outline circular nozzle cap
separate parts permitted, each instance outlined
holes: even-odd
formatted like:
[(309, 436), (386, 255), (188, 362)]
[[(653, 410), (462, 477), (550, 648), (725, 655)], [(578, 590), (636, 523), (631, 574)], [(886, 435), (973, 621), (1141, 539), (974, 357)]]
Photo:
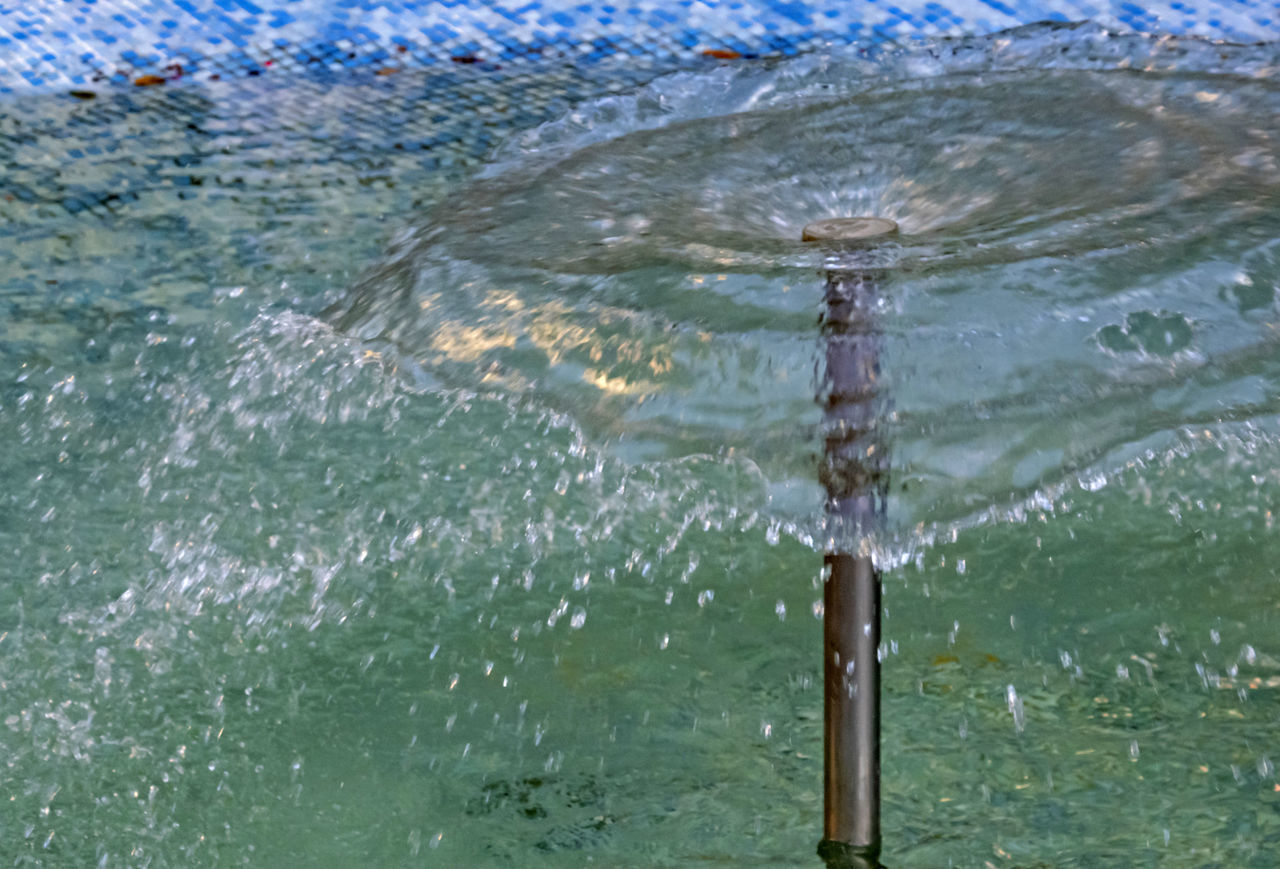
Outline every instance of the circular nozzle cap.
[(840, 243), (860, 242), (880, 239), (897, 233), (898, 225), (892, 220), (875, 217), (845, 217), (818, 220), (807, 224), (802, 230), (802, 240), (808, 242), (820, 241)]

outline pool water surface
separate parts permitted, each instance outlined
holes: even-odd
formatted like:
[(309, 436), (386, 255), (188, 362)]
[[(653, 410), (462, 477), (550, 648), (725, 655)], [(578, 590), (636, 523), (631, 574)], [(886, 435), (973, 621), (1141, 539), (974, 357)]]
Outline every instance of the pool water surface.
[[(1280, 577), (1275, 492), (1280, 480), (1280, 372), (1275, 361), (1280, 245), (1276, 48), (1120, 38), (1086, 27), (1062, 28), (633, 79), (497, 146), (427, 166), (408, 150), (232, 123), (212, 89), (45, 104), (43, 132), (0, 126), (9, 149), (41, 149), (70, 129), (104, 152), (82, 187), (129, 195), (32, 205), (0, 254), (0, 443), (0, 665), (4, 851), (17, 866), (815, 865), (821, 813), (821, 522), (815, 377), (824, 257), (794, 242), (805, 221), (843, 210), (895, 218), (903, 236), (879, 251), (893, 483), (887, 528), (871, 544), (884, 562), (883, 819), (886, 866), (1273, 866), (1280, 843)], [(373, 92), (334, 86), (293, 94), (300, 112), (373, 102)], [(378, 92), (411, 108), (408, 84)]]

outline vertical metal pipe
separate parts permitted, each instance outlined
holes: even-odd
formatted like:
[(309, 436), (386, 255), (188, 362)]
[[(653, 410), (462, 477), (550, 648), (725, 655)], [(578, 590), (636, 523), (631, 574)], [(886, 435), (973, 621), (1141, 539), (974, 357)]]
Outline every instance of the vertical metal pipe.
[[(878, 295), (876, 271), (857, 267), (858, 254), (850, 251), (845, 261), (852, 267), (828, 271), (822, 327), (827, 353), (818, 398), (824, 408), (823, 431), (824, 449), (819, 478), (826, 491), (826, 511), (832, 544), (824, 557), (824, 836), (818, 852), (831, 867), (875, 867), (880, 848), (880, 574), (870, 553), (858, 551), (857, 542), (882, 521), (888, 482), (888, 451), (878, 432), (884, 398), (879, 389), (880, 334), (875, 314)], [(862, 241), (897, 230), (890, 221), (851, 219), (821, 222), (806, 227), (805, 240)]]
[(825, 696), (824, 725), (824, 838), (818, 851), (831, 866), (874, 866), (880, 847), (879, 666), (877, 656), (879, 641), (880, 576), (869, 557), (834, 552), (825, 556), (829, 575), (825, 585), (824, 646)]

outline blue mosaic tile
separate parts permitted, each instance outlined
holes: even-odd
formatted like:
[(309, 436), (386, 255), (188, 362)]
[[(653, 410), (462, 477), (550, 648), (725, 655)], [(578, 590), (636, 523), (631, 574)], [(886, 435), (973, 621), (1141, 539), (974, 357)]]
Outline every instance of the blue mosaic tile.
[(589, 64), (619, 56), (661, 58), (695, 57), (705, 51), (786, 56), (834, 42), (900, 40), (943, 35), (982, 34), (1041, 20), (1091, 20), (1122, 31), (1189, 34), (1232, 41), (1273, 40), (1280, 36), (1280, 1), (1225, 0), (1138, 2), (1134, 0), (868, 0), (859, 4), (840, 0), (642, 0), (626, 4), (545, 0), (509, 3), (465, 0), (85, 0), (82, 4), (37, 0), (33, 3), (0, 7), (0, 93), (66, 87), (95, 80), (216, 79), (296, 71), (324, 64), (334, 71), (363, 71), (388, 65), (405, 70), (451, 62), (527, 63), (554, 58)]

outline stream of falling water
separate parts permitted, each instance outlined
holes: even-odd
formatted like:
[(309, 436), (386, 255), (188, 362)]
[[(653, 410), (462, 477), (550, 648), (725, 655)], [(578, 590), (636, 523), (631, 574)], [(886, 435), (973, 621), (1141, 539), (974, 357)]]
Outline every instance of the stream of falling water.
[[(512, 139), (487, 170), (411, 225), (348, 293), (205, 287), (117, 306), (88, 293), (44, 317), (17, 276), (0, 350), (9, 377), (0, 386), (0, 552), (0, 754), (4, 755), (0, 850), (18, 866), (814, 865), (821, 796), (820, 568), (814, 382), (823, 256), (794, 243), (803, 222), (835, 212), (884, 214), (904, 227), (898, 244), (883, 248), (885, 365), (894, 456), (884, 620), (884, 859), (888, 866), (1272, 866), (1279, 845), (1280, 539), (1273, 526), (1280, 467), (1280, 371), (1276, 367), (1280, 246), (1277, 49), (1112, 37), (1094, 28), (1040, 27), (995, 37), (671, 76)], [(156, 233), (154, 258), (187, 256), (181, 233)]]

